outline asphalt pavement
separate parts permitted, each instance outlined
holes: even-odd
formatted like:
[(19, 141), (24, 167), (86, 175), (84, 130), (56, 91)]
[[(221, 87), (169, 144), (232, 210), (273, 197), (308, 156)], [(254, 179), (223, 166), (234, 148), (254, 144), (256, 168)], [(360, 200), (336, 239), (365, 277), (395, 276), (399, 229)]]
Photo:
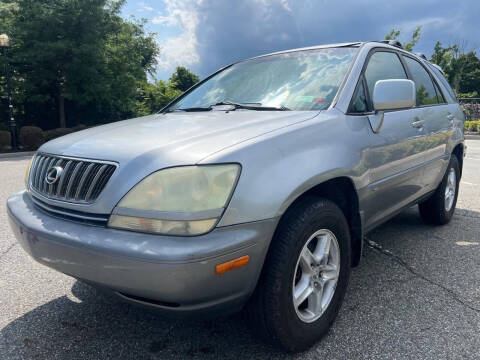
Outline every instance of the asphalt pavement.
[(480, 359), (480, 140), (467, 140), (468, 149), (456, 212), (450, 224), (442, 227), (433, 227), (422, 224), (416, 207), (411, 208), (367, 235), (369, 242), (360, 266), (353, 270), (348, 292), (340, 314), (327, 336), (307, 352), (295, 355), (286, 354), (262, 343), (250, 333), (241, 315), (209, 321), (185, 321), (165, 319), (155, 313), (105, 297), (89, 286), (34, 262), (16, 243), (8, 224), (5, 203), (9, 195), (22, 189), (27, 157), (0, 158), (0, 359), (248, 359)]

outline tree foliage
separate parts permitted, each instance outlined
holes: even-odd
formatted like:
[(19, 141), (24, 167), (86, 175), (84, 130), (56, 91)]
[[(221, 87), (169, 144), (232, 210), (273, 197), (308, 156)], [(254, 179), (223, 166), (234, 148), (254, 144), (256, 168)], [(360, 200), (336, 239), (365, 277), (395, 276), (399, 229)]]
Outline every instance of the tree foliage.
[(464, 93), (476, 96), (480, 93), (480, 60), (477, 56), (475, 51), (471, 51), (466, 53), (460, 51), (459, 46), (455, 44), (444, 48), (441, 43), (437, 41), (432, 55), (430, 61), (441, 66), (451, 85), (457, 94)]
[(198, 82), (199, 80), (198, 76), (191, 72), (185, 67), (179, 66), (169, 79), (170, 86), (174, 89), (184, 92)]
[[(119, 14), (126, 0), (0, 0), (0, 33), (8, 33), (13, 41), (9, 56), (12, 72), (16, 116), (21, 125), (32, 124), (47, 129), (84, 124), (97, 124), (152, 113), (160, 109), (198, 81), (198, 77), (183, 66), (178, 68), (168, 81), (147, 81), (154, 75), (159, 49), (153, 34), (145, 32), (145, 22), (132, 18), (126, 20)], [(7, 107), (4, 85), (5, 81), (0, 81), (0, 123), (6, 123)], [(0, 56), (0, 64), (2, 71), (4, 58)]]
[[(7, 32), (13, 40), (9, 58), (13, 69), (13, 84), (17, 115), (23, 123), (35, 124), (48, 129), (68, 125), (72, 126), (78, 123), (93, 123), (113, 121), (136, 115), (138, 111), (138, 98), (146, 85), (148, 74), (154, 72), (159, 49), (153, 34), (146, 33), (144, 23), (133, 18), (127, 21), (120, 16), (120, 11), (125, 1), (99, 0), (3, 0), (0, 4), (0, 14), (3, 20), (0, 26), (0, 32)], [(3, 100), (2, 108), (6, 105)]]
[[(409, 42), (403, 42), (402, 45), (404, 49), (408, 51), (412, 51), (415, 45), (420, 41), (421, 37), (421, 32), (422, 26), (420, 25), (413, 31), (411, 39)], [(401, 29), (397, 29), (393, 28), (387, 35), (386, 33), (385, 39), (388, 40), (397, 40), (399, 39), (401, 34)]]
[[(457, 94), (462, 97), (477, 97), (480, 93), (480, 60), (475, 51), (464, 52), (458, 44), (454, 44), (446, 47), (443, 47), (440, 41), (437, 41), (434, 47), (434, 51), (430, 59), (431, 62), (440, 66), (443, 70), (450, 84)], [(403, 44), (404, 49), (411, 51), (421, 38), (421, 32), (422, 26), (418, 26), (412, 34), (411, 41)], [(401, 30), (393, 29), (385, 36), (385, 40), (396, 40), (400, 38), (401, 34)]]
[(141, 91), (141, 97), (138, 103), (138, 110), (140, 115), (147, 115), (158, 111), (177, 97), (182, 93), (182, 91), (174, 88), (168, 83), (162, 80), (158, 80), (153, 83), (145, 83)]

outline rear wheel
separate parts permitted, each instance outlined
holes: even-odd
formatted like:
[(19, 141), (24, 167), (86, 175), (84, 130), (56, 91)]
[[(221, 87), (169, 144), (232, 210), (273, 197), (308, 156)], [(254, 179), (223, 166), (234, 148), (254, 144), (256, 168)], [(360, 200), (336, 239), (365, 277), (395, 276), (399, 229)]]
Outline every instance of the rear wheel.
[(447, 169), (442, 181), (431, 197), (424, 202), (419, 204), (419, 209), (422, 220), (427, 223), (435, 225), (443, 225), (448, 223), (451, 219), (454, 213), (458, 195), (459, 184), (460, 176), (458, 160), (456, 156), (452, 155)]
[(346, 289), (350, 272), (350, 238), (348, 224), (341, 210), (332, 201), (316, 198), (306, 198), (291, 208), (280, 223), (270, 249), (260, 281), (247, 309), (247, 313), (252, 327), (264, 338), (289, 351), (302, 351), (308, 349), (326, 333), (339, 311)]

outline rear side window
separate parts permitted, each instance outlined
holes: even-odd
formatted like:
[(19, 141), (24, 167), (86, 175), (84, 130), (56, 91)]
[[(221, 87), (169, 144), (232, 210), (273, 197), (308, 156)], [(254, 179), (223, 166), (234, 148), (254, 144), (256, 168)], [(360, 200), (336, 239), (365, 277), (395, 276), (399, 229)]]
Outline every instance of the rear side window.
[(409, 57), (404, 57), (404, 59), (415, 83), (416, 87), (416, 102), (417, 106), (429, 105), (437, 103), (437, 98), (435, 88), (431, 78), (427, 71), (423, 67), (419, 62)]
[(447, 91), (448, 93), (451, 97), (451, 99), (455, 101), (456, 100), (456, 96), (453, 90), (448, 82), (440, 70), (439, 70), (434, 66), (430, 64), (429, 63), (429, 67), (436, 77), (441, 83)]
[(395, 79), (407, 79), (407, 76), (398, 56), (392, 52), (375, 52), (370, 58), (365, 73), (365, 79), (367, 83), (368, 91), (371, 100), (373, 97), (373, 92), (375, 84), (378, 80)]
[(437, 102), (442, 104), (446, 102), (437, 84), (434, 81), (434, 84), (436, 92), (437, 98)]

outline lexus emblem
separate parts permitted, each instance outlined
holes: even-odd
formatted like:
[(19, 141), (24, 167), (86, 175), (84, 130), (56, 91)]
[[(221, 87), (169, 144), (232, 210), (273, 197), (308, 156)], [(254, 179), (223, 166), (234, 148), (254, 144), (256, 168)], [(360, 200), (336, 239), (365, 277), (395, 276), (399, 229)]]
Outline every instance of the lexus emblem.
[(49, 168), (46, 174), (45, 181), (48, 183), (46, 184), (52, 185), (58, 181), (61, 176), (62, 172), (63, 172), (63, 168), (59, 166), (57, 166)]

